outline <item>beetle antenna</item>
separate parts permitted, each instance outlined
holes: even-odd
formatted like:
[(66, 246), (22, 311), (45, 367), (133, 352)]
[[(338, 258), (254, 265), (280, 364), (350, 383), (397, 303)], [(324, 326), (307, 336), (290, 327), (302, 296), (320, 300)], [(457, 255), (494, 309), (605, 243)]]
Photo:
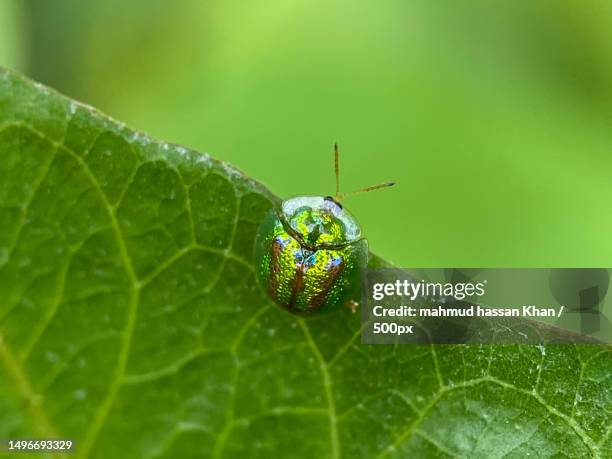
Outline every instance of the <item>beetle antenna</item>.
[(389, 187), (394, 186), (397, 182), (385, 182), (380, 184), (379, 184), (354, 191), (344, 194), (338, 193), (335, 198), (338, 201), (346, 198), (347, 197), (366, 192), (374, 191), (380, 189)]
[(336, 187), (335, 198), (338, 199), (340, 198), (339, 177), (339, 153), (337, 141), (334, 145), (335, 168), (335, 173)]

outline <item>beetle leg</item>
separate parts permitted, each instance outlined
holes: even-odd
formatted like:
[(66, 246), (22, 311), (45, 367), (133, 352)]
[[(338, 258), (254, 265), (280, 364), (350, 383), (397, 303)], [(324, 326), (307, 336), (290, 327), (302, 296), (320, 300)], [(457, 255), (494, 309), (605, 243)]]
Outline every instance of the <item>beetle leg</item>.
[(355, 314), (359, 305), (359, 303), (353, 300), (348, 300), (345, 304), (345, 306), (349, 308), (353, 314)]

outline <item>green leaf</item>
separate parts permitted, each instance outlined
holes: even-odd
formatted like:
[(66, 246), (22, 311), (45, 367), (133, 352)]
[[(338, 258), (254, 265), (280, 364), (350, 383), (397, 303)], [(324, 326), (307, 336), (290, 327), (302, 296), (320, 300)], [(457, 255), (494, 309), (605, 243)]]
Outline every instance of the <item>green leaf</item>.
[(70, 438), (76, 442), (76, 457), (122, 458), (257, 457), (608, 457), (612, 456), (612, 355), (610, 347), (593, 345), (505, 346), (368, 346), (359, 344), (359, 317), (347, 311), (304, 319), (288, 314), (269, 302), (255, 284), (251, 257), (253, 237), (261, 217), (278, 200), (259, 184), (228, 165), (191, 150), (155, 140), (8, 71), (0, 69), (0, 438)]

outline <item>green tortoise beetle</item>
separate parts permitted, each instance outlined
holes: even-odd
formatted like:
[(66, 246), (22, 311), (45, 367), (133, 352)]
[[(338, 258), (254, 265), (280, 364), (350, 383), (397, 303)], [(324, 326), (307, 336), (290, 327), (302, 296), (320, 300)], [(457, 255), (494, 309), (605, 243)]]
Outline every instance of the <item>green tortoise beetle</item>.
[(348, 196), (391, 186), (396, 183), (388, 182), (344, 194), (339, 192), (339, 156), (337, 143), (334, 147), (335, 162), (336, 190), (335, 196), (299, 196), (283, 201), (279, 208), (271, 209), (262, 222), (257, 233), (255, 243), (255, 265), (257, 279), (273, 300), (282, 307), (293, 313), (312, 313), (316, 311), (329, 311), (343, 304), (349, 306), (355, 312), (361, 272), (368, 262), (368, 244), (357, 221), (339, 202)]

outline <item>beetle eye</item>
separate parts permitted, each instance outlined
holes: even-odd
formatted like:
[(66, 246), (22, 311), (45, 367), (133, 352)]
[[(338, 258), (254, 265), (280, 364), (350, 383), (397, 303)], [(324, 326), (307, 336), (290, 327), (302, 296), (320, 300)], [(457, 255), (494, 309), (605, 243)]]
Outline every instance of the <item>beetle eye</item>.
[(331, 196), (325, 196), (324, 199), (326, 201), (334, 203), (340, 209), (344, 208), (342, 206), (342, 205)]

